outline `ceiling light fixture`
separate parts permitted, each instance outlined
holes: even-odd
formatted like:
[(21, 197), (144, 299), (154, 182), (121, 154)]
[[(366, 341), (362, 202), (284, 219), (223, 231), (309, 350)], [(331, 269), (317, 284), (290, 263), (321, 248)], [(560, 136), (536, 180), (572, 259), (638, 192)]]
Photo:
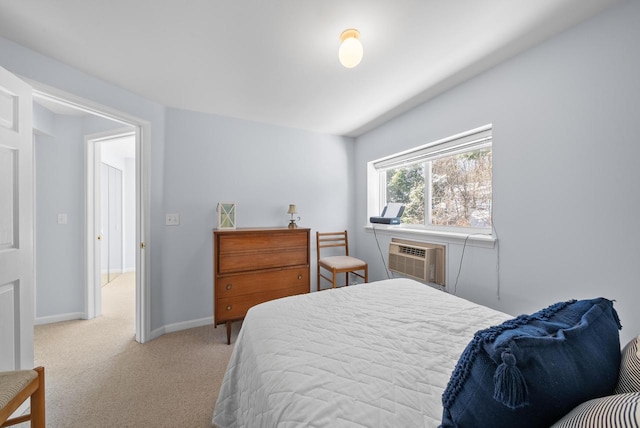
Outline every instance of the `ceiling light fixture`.
[(342, 65), (347, 68), (352, 68), (356, 66), (361, 62), (363, 55), (363, 46), (359, 39), (360, 35), (359, 31), (355, 29), (347, 29), (340, 35), (341, 43), (339, 50), (339, 60)]

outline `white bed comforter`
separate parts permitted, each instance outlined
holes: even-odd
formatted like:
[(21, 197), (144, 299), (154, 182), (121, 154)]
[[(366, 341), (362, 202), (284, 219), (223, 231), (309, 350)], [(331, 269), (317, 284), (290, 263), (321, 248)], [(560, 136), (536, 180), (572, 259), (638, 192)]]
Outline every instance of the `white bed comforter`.
[(223, 381), (212, 421), (217, 427), (437, 427), (441, 420), (442, 412), (441, 396), (458, 358), (477, 330), (501, 323), (511, 316), (470, 302), (408, 279), (395, 279), (284, 298), (252, 307), (244, 321)]

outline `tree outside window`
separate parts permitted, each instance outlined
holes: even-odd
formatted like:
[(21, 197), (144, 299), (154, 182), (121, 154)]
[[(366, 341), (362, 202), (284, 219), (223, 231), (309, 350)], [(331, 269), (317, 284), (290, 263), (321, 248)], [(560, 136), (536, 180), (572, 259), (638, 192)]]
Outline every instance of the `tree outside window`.
[(402, 218), (403, 224), (483, 228), (491, 228), (492, 190), (492, 148), (485, 143), (482, 148), (443, 156), (434, 156), (428, 160), (382, 171), (386, 176), (386, 203), (398, 202), (406, 206)]

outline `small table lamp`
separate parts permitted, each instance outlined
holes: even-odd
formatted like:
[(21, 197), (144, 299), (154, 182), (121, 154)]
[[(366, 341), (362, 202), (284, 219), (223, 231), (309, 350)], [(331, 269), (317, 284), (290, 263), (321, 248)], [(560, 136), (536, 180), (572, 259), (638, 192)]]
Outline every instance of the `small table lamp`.
[(299, 221), (301, 217), (297, 217), (297, 219), (294, 219), (294, 215), (297, 214), (296, 205), (294, 204), (290, 204), (287, 213), (291, 215), (290, 224), (289, 222), (288, 228), (297, 228), (296, 220)]

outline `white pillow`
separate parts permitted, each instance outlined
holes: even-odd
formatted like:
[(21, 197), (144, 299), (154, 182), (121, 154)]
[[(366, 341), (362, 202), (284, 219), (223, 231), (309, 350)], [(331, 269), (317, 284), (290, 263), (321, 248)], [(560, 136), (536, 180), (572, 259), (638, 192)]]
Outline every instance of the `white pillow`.
[(615, 393), (617, 394), (633, 392), (640, 392), (640, 335), (637, 338), (633, 339), (626, 345), (622, 351), (622, 355), (618, 383), (615, 389)]
[(599, 398), (587, 401), (579, 405), (552, 426), (551, 428), (601, 428), (624, 427), (638, 427), (640, 424), (640, 392), (631, 392), (633, 393), (618, 394)]

